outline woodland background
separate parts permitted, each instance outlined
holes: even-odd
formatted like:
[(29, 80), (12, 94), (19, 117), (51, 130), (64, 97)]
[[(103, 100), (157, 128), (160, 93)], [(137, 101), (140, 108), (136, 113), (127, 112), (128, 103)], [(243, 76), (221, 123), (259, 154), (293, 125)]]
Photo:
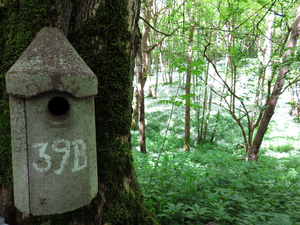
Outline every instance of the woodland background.
[(294, 1), (174, 1), (144, 0), (141, 7), (140, 26), (142, 35), (141, 50), (137, 57), (134, 109), (132, 128), (132, 144), (138, 178), (144, 191), (146, 205), (156, 213), (161, 224), (204, 224), (211, 221), (220, 224), (300, 224), (299, 212), (299, 134), (299, 59), (297, 42), (299, 35), (299, 3)]

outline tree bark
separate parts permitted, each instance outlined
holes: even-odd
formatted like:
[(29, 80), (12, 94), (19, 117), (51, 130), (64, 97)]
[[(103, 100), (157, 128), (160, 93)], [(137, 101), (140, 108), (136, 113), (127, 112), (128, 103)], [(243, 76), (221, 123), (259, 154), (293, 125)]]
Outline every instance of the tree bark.
[(205, 143), (204, 136), (205, 131), (204, 130), (205, 119), (205, 115), (207, 108), (207, 99), (208, 101), (207, 92), (208, 92), (207, 87), (208, 80), (209, 66), (210, 65), (208, 61), (207, 64), (207, 66), (205, 74), (205, 87), (203, 103), (202, 120), (201, 124), (200, 137), (199, 139), (202, 143), (203, 144)]
[[(204, 133), (203, 138), (203, 143), (206, 143), (206, 139), (208, 130), (210, 115), (212, 106), (212, 97), (213, 93), (211, 88), (210, 93), (208, 105), (208, 112), (206, 117)], [(214, 84), (216, 73), (214, 72), (213, 80), (212, 85), (211, 87), (214, 88)], [(215, 53), (214, 60), (215, 65), (217, 62), (217, 53)]]
[(149, 61), (148, 66), (149, 80), (150, 80), (149, 89), (148, 97), (153, 97), (152, 88), (151, 81), (151, 77), (153, 73), (152, 74), (151, 65), (151, 54), (149, 54)]
[(190, 69), (191, 71), (192, 53), (193, 40), (194, 26), (194, 18), (192, 15), (190, 23), (191, 25), (189, 37), (188, 57), (187, 64), (187, 71), (186, 82), (185, 91), (186, 97), (185, 116), (185, 131), (184, 148), (186, 152), (190, 152), (190, 98), (191, 78), (191, 74)]
[[(275, 108), (277, 104), (278, 98), (281, 94), (281, 91), (285, 81), (285, 77), (291, 62), (288, 61), (291, 53), (291, 49), (288, 49), (285, 54), (284, 59), (286, 65), (280, 69), (278, 77), (273, 89), (271, 96), (268, 103), (268, 107), (264, 113), (251, 147), (247, 154), (246, 161), (253, 161), (258, 159), (259, 148), (260, 148), (263, 138), (268, 127), (270, 121), (274, 113)], [(292, 31), (290, 35), (289, 41), (287, 47), (290, 48), (295, 48), (297, 44), (297, 40), (299, 36), (300, 26), (300, 6), (298, 6), (295, 20)]]
[(138, 88), (136, 88), (135, 95), (135, 103), (133, 111), (133, 117), (131, 127), (132, 130), (137, 130), (139, 129), (138, 116), (139, 118), (138, 107)]
[(163, 46), (161, 42), (160, 47), (160, 68), (163, 81), (163, 84), (167, 83), (165, 76), (165, 72), (163, 66), (163, 59), (161, 58), (163, 58), (162, 54), (162, 50)]
[(293, 117), (297, 118), (297, 121), (300, 113), (300, 96), (299, 85), (297, 81), (295, 84), (291, 86), (292, 97), (291, 98), (291, 103), (290, 103), (292, 108), (290, 112), (290, 115)]
[(158, 82), (158, 55), (157, 54), (153, 57), (155, 58), (155, 62), (156, 76), (155, 90), (155, 94), (154, 97), (156, 100), (157, 96)]
[(140, 140), (140, 152), (142, 153), (146, 153), (146, 147), (145, 130), (144, 105), (144, 96), (143, 85), (144, 87), (143, 80), (142, 59), (142, 56), (141, 47), (139, 44), (137, 55), (138, 59), (138, 93), (139, 111), (139, 122)]
[[(227, 82), (227, 78), (230, 68), (231, 61), (230, 57), (228, 53), (230, 49), (230, 42), (232, 38), (232, 35), (229, 34), (229, 32), (226, 33), (225, 45), (228, 51), (227, 52), (225, 55), (225, 75), (224, 79), (226, 84)], [(210, 142), (213, 143), (219, 121), (220, 113), (222, 105), (223, 98), (226, 86), (224, 84), (222, 89), (220, 101), (217, 113), (215, 125)], [(226, 26), (225, 25), (225, 29), (228, 30)]]
[[(95, 99), (98, 181), (99, 192), (93, 201), (88, 205), (76, 210), (58, 215), (40, 216), (27, 215), (16, 209), (13, 202), (12, 167), (10, 140), (8, 101), (6, 93), (1, 93), (0, 122), (1, 120), (0, 141), (0, 196), (5, 204), (0, 209), (0, 216), (5, 217), (5, 222), (11, 225), (16, 224), (25, 224), (33, 225), (51, 221), (51, 224), (129, 224), (158, 224), (154, 215), (145, 208), (143, 196), (135, 174), (130, 146), (130, 137), (132, 86), (134, 64), (139, 38), (138, 22), (140, 7), (140, 0), (79, 0), (75, 1), (67, 0), (59, 0), (51, 6), (51, 18), (54, 26), (60, 28), (86, 63), (97, 76), (99, 83), (98, 94)], [(4, 6), (0, 6), (1, 15), (0, 26), (1, 37), (0, 42), (0, 49), (4, 49), (0, 56), (0, 90), (5, 90), (3, 78), (7, 71), (31, 42), (42, 27), (47, 26), (48, 17), (47, 13), (48, 9), (46, 1), (20, 1), (6, 1)]]

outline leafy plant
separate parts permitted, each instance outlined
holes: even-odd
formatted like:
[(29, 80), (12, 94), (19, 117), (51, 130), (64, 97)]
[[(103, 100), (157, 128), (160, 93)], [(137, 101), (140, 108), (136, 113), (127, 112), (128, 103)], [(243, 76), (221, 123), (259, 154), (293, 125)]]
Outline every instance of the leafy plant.
[(269, 146), (270, 150), (277, 152), (288, 152), (294, 149), (294, 146), (292, 144), (288, 143), (289, 144), (279, 145), (275, 145), (277, 146), (271, 145)]

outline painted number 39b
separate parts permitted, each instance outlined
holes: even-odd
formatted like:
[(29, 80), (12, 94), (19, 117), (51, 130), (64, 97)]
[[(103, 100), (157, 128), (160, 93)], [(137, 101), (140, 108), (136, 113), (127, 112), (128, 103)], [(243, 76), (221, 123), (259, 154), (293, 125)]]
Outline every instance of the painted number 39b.
[[(74, 165), (71, 171), (74, 172), (78, 171), (86, 167), (87, 165), (86, 146), (83, 140), (79, 139), (74, 141), (70, 144), (70, 141), (63, 139), (59, 139), (54, 141), (51, 147), (52, 147), (53, 151), (61, 153), (64, 153), (62, 160), (60, 164), (60, 168), (54, 171), (55, 174), (60, 175), (63, 170), (68, 158), (69, 158), (70, 154), (71, 145), (72, 143), (72, 145), (74, 149)], [(47, 154), (45, 152), (47, 148), (48, 144), (48, 142), (44, 143), (37, 143), (33, 144), (33, 147), (39, 147), (39, 157), (44, 158), (45, 162), (46, 162), (47, 166), (43, 168), (37, 166), (37, 165), (34, 161), (32, 164), (35, 169), (40, 172), (47, 171), (51, 168), (52, 163), (51, 161), (51, 157)], [(81, 162), (84, 164), (80, 165), (79, 164), (79, 159), (82, 158)], [(64, 146), (62, 147), (57, 147), (59, 146)]]

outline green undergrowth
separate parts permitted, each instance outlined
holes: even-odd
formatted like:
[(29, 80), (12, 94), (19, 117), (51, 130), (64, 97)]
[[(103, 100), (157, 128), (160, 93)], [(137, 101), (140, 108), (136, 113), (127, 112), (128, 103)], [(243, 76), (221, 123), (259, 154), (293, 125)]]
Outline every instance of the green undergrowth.
[[(138, 179), (144, 191), (146, 206), (158, 216), (161, 225), (190, 224), (205, 224), (209, 222), (214, 222), (220, 225), (233, 224), (266, 224), (279, 225), (300, 224), (300, 196), (299, 192), (300, 184), (300, 159), (297, 155), (278, 159), (271, 156), (261, 155), (258, 163), (248, 163), (239, 159), (237, 154), (222, 151), (210, 145), (210, 148), (199, 148), (191, 153), (179, 152), (165, 152), (161, 155), (156, 172), (152, 175), (158, 154), (142, 154), (137, 151), (133, 152)], [(150, 183), (151, 174), (152, 178)]]
[(289, 144), (279, 145), (271, 145), (270, 144), (269, 149), (276, 152), (288, 152), (294, 149), (294, 146), (292, 144), (288, 143)]
[[(168, 103), (159, 104), (161, 102), (185, 93), (174, 85), (159, 87), (158, 99), (145, 98), (146, 138), (147, 154), (139, 154), (139, 131), (132, 131), (132, 142), (134, 161), (139, 181), (144, 192), (146, 206), (158, 216), (161, 225), (171, 225), (206, 224), (213, 221), (219, 225), (243, 224), (264, 225), (264, 224), (281, 225), (300, 224), (300, 195), (299, 191), (300, 185), (299, 179), (300, 165), (300, 143), (299, 139), (300, 131), (299, 127), (288, 114), (290, 108), (286, 103), (289, 95), (282, 95), (278, 102), (275, 113), (270, 123), (260, 150), (258, 163), (249, 163), (244, 160), (246, 156), (242, 134), (239, 127), (228, 112), (221, 110), (213, 145), (209, 142), (212, 136), (217, 116), (217, 107), (213, 105), (208, 128), (206, 143), (197, 144), (198, 125), (203, 121), (201, 113), (198, 121), (195, 109), (191, 109), (191, 154), (185, 153), (183, 148), (185, 116), (184, 105), (172, 105)], [(154, 168), (161, 150), (162, 152), (158, 165), (153, 175)], [(247, 121), (243, 119), (241, 123), (245, 126)]]
[[(163, 111), (146, 112), (145, 119), (146, 117), (146, 137), (147, 149), (151, 152), (159, 152), (160, 148), (163, 144), (165, 137), (167, 124), (168, 124), (170, 116), (170, 112), (162, 110)], [(225, 114), (219, 116), (219, 120), (223, 122), (217, 128), (217, 132), (214, 139), (217, 142), (221, 140), (225, 140), (225, 142), (220, 145), (216, 145), (214, 146), (223, 150), (227, 150), (229, 145), (230, 150), (233, 145), (237, 146), (237, 143), (243, 144), (242, 136), (240, 130), (236, 125), (235, 121), (227, 115)], [(184, 137), (184, 109), (180, 107), (175, 107), (171, 120), (164, 145), (165, 149), (174, 150), (183, 149)], [(195, 116), (191, 118), (191, 124), (192, 128), (191, 133), (191, 146), (197, 148), (197, 119)], [(131, 131), (133, 135), (132, 140), (132, 146), (137, 149), (139, 145), (139, 139), (138, 137), (139, 131)], [(207, 137), (207, 143), (209, 143), (211, 138), (214, 126), (210, 126), (209, 131)], [(211, 121), (216, 121), (216, 115), (211, 115)]]

